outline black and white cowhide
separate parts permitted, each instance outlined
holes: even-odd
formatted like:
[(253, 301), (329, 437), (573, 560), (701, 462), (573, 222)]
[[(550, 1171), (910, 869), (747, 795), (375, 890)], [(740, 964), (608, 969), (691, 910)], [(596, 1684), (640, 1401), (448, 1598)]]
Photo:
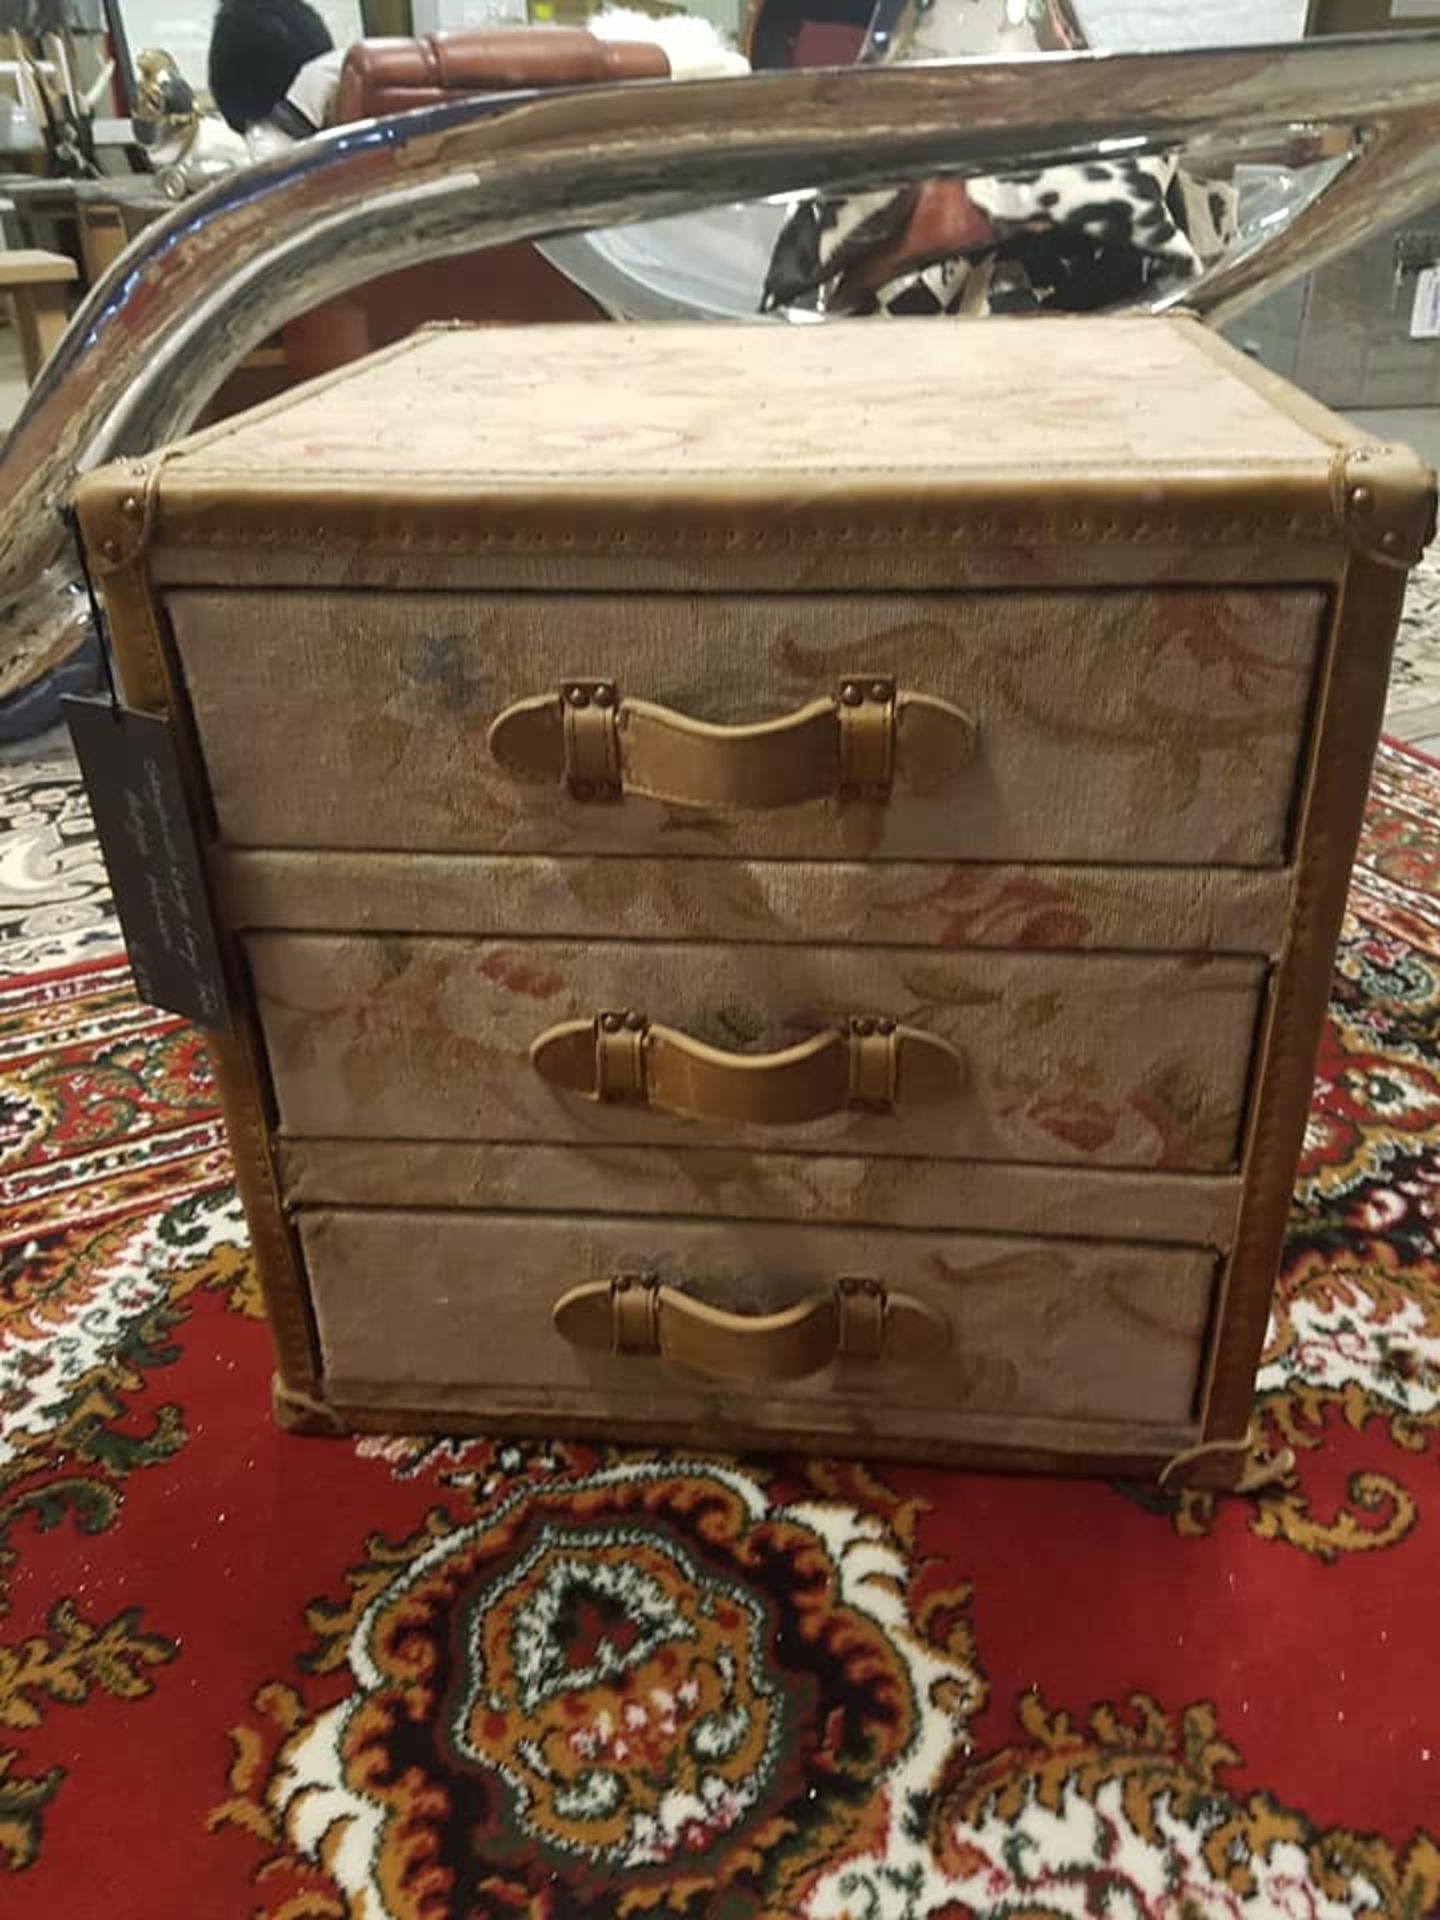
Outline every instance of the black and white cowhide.
[[(964, 188), (974, 213), (972, 238), (952, 251), (906, 257), (905, 246), (917, 188), (807, 200), (796, 207), (774, 247), (765, 289), (765, 310), (794, 306), (842, 312), (918, 315), (1095, 311), (1154, 295), (1193, 278), (1228, 245), (1235, 228), (1235, 192), (1228, 183), (1196, 180), (1168, 156), (1123, 157), (973, 179)], [(886, 261), (883, 279), (866, 272), (867, 261)]]

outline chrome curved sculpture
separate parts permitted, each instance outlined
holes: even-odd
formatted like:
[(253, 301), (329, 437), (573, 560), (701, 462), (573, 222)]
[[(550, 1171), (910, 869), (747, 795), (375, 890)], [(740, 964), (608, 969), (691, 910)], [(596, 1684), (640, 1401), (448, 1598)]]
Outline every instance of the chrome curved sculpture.
[(1440, 34), (1147, 56), (1083, 54), (770, 75), (681, 85), (657, 83), (461, 103), (340, 129), (227, 178), (141, 236), (86, 298), (0, 455), (0, 713), (76, 649), (89, 632), (87, 611), (61, 515), (78, 473), (106, 459), (141, 453), (186, 428), (241, 358), (286, 320), (382, 272), (480, 247), (806, 189), (848, 190), (942, 172), (970, 174), (1111, 153), (1173, 149), (1230, 160), (1281, 132), (1303, 145), (1317, 128), (1345, 127), (1348, 162), (1295, 217), (1224, 260), (1186, 291), (1187, 304), (1220, 318), (1436, 195), (1435, 151), (1440, 144)]

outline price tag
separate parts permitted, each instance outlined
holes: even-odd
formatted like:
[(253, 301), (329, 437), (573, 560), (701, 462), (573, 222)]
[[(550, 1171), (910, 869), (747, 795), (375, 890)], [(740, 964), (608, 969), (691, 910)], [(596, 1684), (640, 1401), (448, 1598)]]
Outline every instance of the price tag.
[(92, 809), (137, 990), (142, 1000), (221, 1031), (230, 1026), (221, 961), (204, 875), (168, 721), (109, 700), (67, 696), (62, 703)]

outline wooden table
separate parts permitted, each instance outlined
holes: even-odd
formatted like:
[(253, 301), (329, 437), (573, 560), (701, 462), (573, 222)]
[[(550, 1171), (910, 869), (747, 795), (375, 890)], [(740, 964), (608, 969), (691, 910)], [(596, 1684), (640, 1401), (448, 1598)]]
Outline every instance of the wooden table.
[(77, 265), (69, 257), (39, 249), (0, 250), (0, 287), (11, 296), (27, 382), (32, 383), (63, 335), (68, 321), (67, 287), (78, 279)]
[(0, 176), (0, 195), (14, 203), (16, 220), (27, 244), (74, 254), (81, 263), (86, 284), (93, 284), (134, 235), (173, 206), (153, 176), (126, 174), (82, 180)]

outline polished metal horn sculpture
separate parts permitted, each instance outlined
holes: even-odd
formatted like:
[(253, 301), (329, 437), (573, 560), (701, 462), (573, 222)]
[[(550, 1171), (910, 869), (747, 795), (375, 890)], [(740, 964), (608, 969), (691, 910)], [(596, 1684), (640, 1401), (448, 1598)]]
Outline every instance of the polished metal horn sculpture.
[(340, 129), (222, 181), (142, 235), (91, 292), (33, 391), (0, 461), (0, 721), (86, 638), (88, 621), (61, 515), (78, 472), (112, 457), (143, 452), (187, 427), (240, 359), (285, 320), (382, 272), (473, 248), (805, 189), (855, 189), (943, 172), (978, 173), (1120, 152), (1219, 147), (1230, 153), (1279, 128), (1347, 127), (1350, 162), (1287, 224), (1217, 265), (1186, 297), (1212, 317), (1227, 314), (1436, 194), (1435, 150), (1440, 141), (1440, 34), (1147, 56), (1077, 55), (783, 74), (679, 85), (660, 83), (458, 103)]

